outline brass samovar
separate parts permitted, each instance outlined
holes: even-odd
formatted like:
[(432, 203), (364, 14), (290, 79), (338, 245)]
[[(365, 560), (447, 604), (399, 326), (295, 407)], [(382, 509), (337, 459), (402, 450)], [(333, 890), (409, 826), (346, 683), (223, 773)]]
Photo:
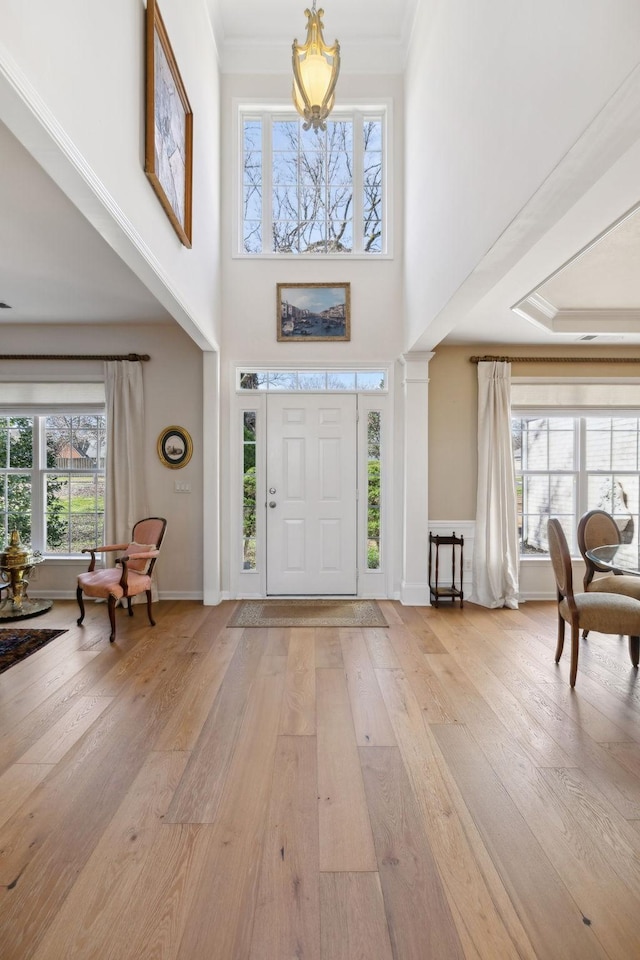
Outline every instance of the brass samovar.
[(0, 554), (0, 575), (3, 581), (9, 584), (13, 609), (18, 611), (22, 610), (23, 601), (26, 596), (29, 579), (33, 566), (42, 561), (42, 555), (32, 551), (21, 543), (19, 532), (15, 530), (10, 533), (10, 541), (6, 551)]

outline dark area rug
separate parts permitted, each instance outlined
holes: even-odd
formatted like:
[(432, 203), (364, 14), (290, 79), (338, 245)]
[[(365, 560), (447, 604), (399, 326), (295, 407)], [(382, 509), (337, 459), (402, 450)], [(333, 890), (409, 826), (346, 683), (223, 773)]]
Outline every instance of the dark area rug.
[(24, 659), (60, 635), (68, 631), (62, 629), (0, 629), (0, 674)]
[(348, 600), (344, 599), (326, 600), (275, 600), (260, 600), (240, 601), (227, 624), (228, 627), (290, 627), (294, 626), (307, 627), (386, 627), (387, 623), (377, 603), (370, 600)]

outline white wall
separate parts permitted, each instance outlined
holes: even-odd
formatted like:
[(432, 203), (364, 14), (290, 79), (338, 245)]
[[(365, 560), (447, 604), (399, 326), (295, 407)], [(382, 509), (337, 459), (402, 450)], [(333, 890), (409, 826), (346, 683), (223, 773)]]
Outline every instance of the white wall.
[[(227, 358), (299, 363), (305, 360), (352, 362), (396, 357), (401, 350), (403, 318), (402, 305), (402, 129), (403, 119), (401, 78), (389, 76), (373, 77), (340, 77), (339, 103), (346, 104), (357, 100), (375, 104), (376, 98), (391, 99), (394, 136), (391, 152), (392, 172), (392, 198), (395, 226), (392, 259), (303, 259), (292, 256), (271, 260), (255, 258), (233, 258), (232, 227), (236, 211), (235, 182), (235, 132), (234, 100), (254, 103), (259, 100), (290, 105), (291, 76), (244, 76), (230, 75), (223, 78), (222, 125), (227, 134), (223, 141), (222, 176), (225, 187), (222, 200), (223, 330), (223, 351)], [(351, 341), (347, 343), (277, 343), (276, 338), (276, 283), (281, 282), (351, 282)]]
[[(172, 313), (205, 346), (220, 340), (219, 195), (219, 78), (215, 46), (204, 0), (163, 0), (161, 10), (194, 116), (193, 195), (193, 249), (188, 250), (178, 239), (144, 172), (144, 4), (138, 0), (111, 0), (107, 3), (34, 0), (26, 4), (0, 0), (0, 116), (110, 243)], [(93, 183), (90, 189), (82, 179), (85, 173)], [(95, 194), (96, 185), (102, 195), (99, 203)]]
[[(202, 355), (200, 350), (177, 325), (151, 325), (97, 325), (89, 327), (44, 325), (25, 328), (9, 327), (4, 330), (5, 343), (10, 343), (12, 353), (33, 353), (35, 343), (40, 354), (148, 353), (152, 359), (143, 366), (146, 439), (144, 451), (150, 514), (167, 517), (168, 528), (157, 570), (160, 598), (202, 598), (202, 556), (203, 546), (202, 513), (203, 491)], [(82, 370), (99, 376), (103, 364), (95, 362), (0, 361), (0, 396), (2, 380), (38, 377), (46, 382), (48, 375), (77, 377)], [(86, 562), (51, 559), (38, 568), (31, 594), (49, 596), (75, 596), (75, 580), (77, 573), (86, 568)], [(157, 456), (157, 439), (163, 427), (181, 425), (192, 435), (194, 450), (191, 462), (180, 471), (164, 467)], [(174, 493), (176, 479), (191, 484), (191, 494)]]
[[(482, 262), (488, 252), (632, 72), (639, 60), (640, 6), (635, 0), (615, 0), (606, 4), (598, 0), (541, 0), (537, 3), (514, 3), (510, 0), (492, 0), (491, 4), (467, 0), (420, 4), (405, 79), (406, 101), (405, 181), (406, 185), (405, 288), (407, 311), (406, 347), (416, 346), (419, 338)], [(435, 345), (449, 330), (437, 327), (432, 336), (423, 337), (418, 346), (425, 350)], [(549, 217), (559, 217), (563, 211), (558, 207)]]
[[(403, 187), (402, 164), (403, 91), (401, 78), (392, 76), (362, 77), (340, 77), (339, 98), (343, 105), (355, 100), (374, 104), (377, 98), (391, 100), (394, 136), (391, 151), (393, 175), (392, 194), (394, 213), (393, 258), (372, 260), (325, 259), (307, 260), (291, 257), (274, 260), (233, 257), (232, 228), (236, 208), (234, 192), (234, 100), (254, 103), (258, 100), (288, 105), (290, 101), (291, 76), (251, 76), (229, 75), (222, 78), (222, 127), (228, 133), (223, 139), (222, 175), (225, 186), (222, 201), (223, 326), (221, 383), (222, 449), (229, 449), (229, 395), (233, 365), (237, 362), (267, 364), (355, 364), (368, 362), (393, 364), (400, 352), (403, 340), (402, 255), (402, 219)], [(278, 282), (349, 282), (351, 286), (351, 342), (315, 343), (278, 343), (276, 337), (276, 286)], [(229, 544), (229, 465), (222, 469), (222, 552), (223, 590), (228, 590)]]

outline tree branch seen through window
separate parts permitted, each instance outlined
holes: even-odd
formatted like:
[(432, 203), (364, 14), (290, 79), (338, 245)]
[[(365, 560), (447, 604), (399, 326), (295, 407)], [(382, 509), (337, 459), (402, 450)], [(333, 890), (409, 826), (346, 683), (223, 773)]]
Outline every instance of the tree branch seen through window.
[[(329, 120), (325, 131), (303, 130), (302, 121), (276, 118), (266, 115), (243, 119), (243, 151), (242, 240), (244, 253), (319, 254), (381, 253), (383, 246), (383, 121), (382, 116)], [(265, 129), (269, 132), (270, 152), (266, 146)], [(267, 235), (271, 246), (264, 250)]]

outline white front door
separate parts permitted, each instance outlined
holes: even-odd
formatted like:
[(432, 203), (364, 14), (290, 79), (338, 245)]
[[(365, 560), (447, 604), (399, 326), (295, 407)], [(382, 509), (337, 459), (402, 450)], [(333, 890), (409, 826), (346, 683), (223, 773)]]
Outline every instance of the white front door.
[(316, 395), (268, 395), (267, 402), (267, 462), (266, 481), (267, 545), (267, 595), (355, 595), (357, 591), (356, 559), (357, 555), (356, 507), (357, 503), (356, 437), (357, 397), (350, 394)]

